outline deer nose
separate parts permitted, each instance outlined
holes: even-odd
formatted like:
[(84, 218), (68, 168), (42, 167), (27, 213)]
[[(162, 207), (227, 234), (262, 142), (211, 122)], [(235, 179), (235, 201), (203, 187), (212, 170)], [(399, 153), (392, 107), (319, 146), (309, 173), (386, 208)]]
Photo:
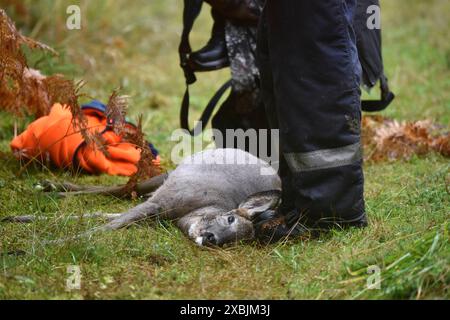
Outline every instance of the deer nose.
[(209, 245), (216, 245), (217, 243), (217, 242), (216, 238), (214, 234), (210, 232), (206, 232), (202, 234), (203, 242), (204, 244)]

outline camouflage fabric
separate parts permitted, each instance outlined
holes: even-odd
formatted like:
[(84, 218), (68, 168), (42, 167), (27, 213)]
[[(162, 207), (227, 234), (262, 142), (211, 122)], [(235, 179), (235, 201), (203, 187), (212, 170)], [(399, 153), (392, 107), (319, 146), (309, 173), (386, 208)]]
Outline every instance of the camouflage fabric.
[[(237, 110), (244, 113), (252, 110), (257, 107), (259, 94), (259, 71), (256, 64), (257, 27), (239, 25), (227, 20), (225, 28), (225, 35), (229, 58), (232, 78), (232, 86), (234, 91), (241, 97)], [(253, 0), (248, 3), (254, 9), (260, 12), (262, 11), (264, 0)]]

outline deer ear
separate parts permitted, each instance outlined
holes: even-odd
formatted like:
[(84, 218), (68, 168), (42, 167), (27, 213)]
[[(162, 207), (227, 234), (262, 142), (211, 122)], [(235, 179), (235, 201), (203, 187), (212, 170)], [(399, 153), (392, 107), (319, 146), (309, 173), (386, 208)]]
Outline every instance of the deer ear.
[(268, 210), (274, 210), (278, 205), (280, 201), (281, 197), (281, 190), (272, 190), (268, 191), (262, 192), (252, 195), (240, 204), (238, 210), (241, 216), (245, 217), (249, 220), (253, 220), (257, 216), (262, 213)]

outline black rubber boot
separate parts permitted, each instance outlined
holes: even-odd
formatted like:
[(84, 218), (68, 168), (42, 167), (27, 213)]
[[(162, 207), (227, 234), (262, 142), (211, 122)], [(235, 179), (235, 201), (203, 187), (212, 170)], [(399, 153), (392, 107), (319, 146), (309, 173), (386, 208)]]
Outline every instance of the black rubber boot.
[(286, 214), (280, 213), (279, 209), (266, 211), (255, 219), (254, 226), (256, 239), (261, 243), (266, 244), (275, 243), (282, 240), (305, 238), (309, 238), (313, 235), (312, 231), (313, 230), (302, 224), (298, 214), (296, 211), (292, 211)]
[(352, 221), (335, 220), (333, 221), (316, 221), (314, 222), (308, 219), (307, 215), (300, 215), (296, 209), (289, 212), (285, 212), (281, 211), (282, 206), (281, 206), (275, 210), (270, 210), (265, 212), (255, 219), (254, 224), (256, 239), (263, 244), (267, 244), (274, 243), (285, 240), (304, 239), (308, 239), (316, 237), (334, 228), (341, 229), (352, 228), (364, 228), (368, 226), (366, 215), (364, 214)]
[(191, 53), (189, 61), (191, 68), (195, 71), (211, 71), (221, 69), (229, 66), (229, 61), (225, 37), (225, 19), (213, 9), (212, 14), (214, 21), (211, 37), (206, 46), (199, 50)]

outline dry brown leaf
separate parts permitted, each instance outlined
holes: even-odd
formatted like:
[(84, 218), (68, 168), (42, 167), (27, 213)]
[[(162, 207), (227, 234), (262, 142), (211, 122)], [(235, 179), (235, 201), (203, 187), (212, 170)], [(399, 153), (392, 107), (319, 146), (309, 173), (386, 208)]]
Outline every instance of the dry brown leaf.
[(429, 120), (424, 120), (413, 122), (400, 122), (379, 116), (365, 116), (362, 123), (363, 131), (363, 142), (365, 149), (366, 160), (376, 162), (381, 161), (406, 160), (410, 159), (413, 155), (424, 155), (432, 151), (438, 152), (445, 156), (449, 156), (449, 137), (448, 133), (443, 133), (441, 128)]

